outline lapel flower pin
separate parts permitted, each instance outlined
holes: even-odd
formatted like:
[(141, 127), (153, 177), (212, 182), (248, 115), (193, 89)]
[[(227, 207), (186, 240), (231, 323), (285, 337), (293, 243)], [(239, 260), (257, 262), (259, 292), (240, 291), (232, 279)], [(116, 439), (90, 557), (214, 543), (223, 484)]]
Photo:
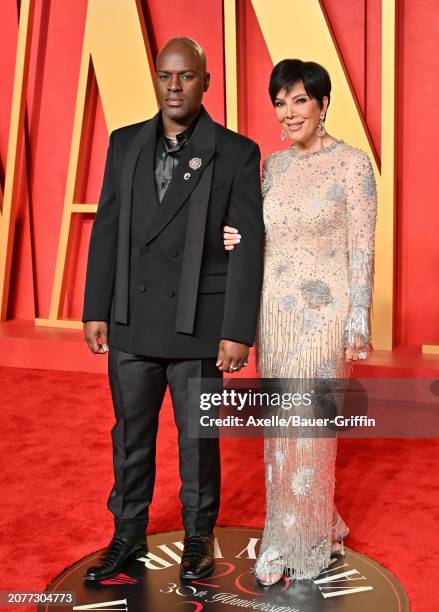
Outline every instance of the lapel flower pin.
[(202, 164), (202, 160), (200, 158), (196, 157), (192, 158), (191, 158), (189, 162), (189, 167), (194, 170), (196, 170), (200, 168)]

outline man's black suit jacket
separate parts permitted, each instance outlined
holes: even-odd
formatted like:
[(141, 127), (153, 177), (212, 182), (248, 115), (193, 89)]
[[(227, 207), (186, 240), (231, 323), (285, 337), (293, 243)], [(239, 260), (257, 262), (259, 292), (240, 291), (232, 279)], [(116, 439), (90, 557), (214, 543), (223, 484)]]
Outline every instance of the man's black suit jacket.
[[(254, 339), (262, 280), (262, 251), (263, 223), (259, 168), (260, 158), (259, 148), (253, 141), (215, 123), (203, 107), (194, 131), (186, 147), (162, 202), (158, 203), (154, 178), (154, 156), (160, 112), (150, 120), (116, 130), (111, 133), (101, 194), (90, 240), (83, 315), (83, 321), (108, 321), (110, 326), (109, 341), (111, 346), (130, 353), (154, 357), (175, 358), (216, 357), (220, 338), (252, 345)], [(244, 237), (242, 243), (230, 253), (224, 250), (222, 232), (225, 223), (238, 228)]]

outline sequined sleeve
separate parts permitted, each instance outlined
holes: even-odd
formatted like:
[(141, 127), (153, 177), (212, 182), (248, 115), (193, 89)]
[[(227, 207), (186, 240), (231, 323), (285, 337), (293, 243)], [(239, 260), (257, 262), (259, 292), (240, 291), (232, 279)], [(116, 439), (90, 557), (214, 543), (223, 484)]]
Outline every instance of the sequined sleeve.
[(370, 336), (370, 310), (373, 281), (375, 235), (377, 198), (375, 179), (371, 162), (367, 154), (359, 150), (355, 150), (349, 168), (347, 184), (347, 216), (349, 271), (350, 301), (350, 310), (344, 332), (345, 345), (354, 345), (357, 334), (361, 337), (363, 345), (367, 346)]

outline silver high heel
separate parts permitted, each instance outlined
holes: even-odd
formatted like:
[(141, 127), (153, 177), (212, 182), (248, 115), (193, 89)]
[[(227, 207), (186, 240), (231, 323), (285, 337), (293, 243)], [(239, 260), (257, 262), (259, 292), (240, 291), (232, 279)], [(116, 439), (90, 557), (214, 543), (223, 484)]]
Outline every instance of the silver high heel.
[(257, 561), (257, 566), (262, 569), (255, 569), (256, 576), (261, 585), (266, 586), (271, 586), (279, 582), (283, 578), (284, 568), (282, 557), (277, 553), (266, 550)]
[(262, 575), (257, 574), (257, 578), (261, 585), (266, 586), (271, 586), (279, 582), (283, 577), (283, 573), (278, 573), (274, 574)]
[(339, 514), (337, 520), (332, 527), (332, 540), (331, 557), (332, 563), (339, 559), (345, 557), (344, 544), (344, 540), (350, 532), (349, 528), (343, 520)]

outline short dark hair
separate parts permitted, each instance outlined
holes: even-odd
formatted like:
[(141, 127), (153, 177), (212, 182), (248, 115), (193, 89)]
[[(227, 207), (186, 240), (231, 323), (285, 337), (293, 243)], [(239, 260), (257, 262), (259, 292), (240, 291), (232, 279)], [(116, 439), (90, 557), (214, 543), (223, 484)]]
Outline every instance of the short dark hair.
[(285, 59), (276, 64), (273, 69), (270, 77), (269, 94), (273, 105), (280, 90), (284, 89), (288, 92), (297, 82), (302, 82), (306, 92), (310, 97), (316, 99), (321, 107), (323, 104), (323, 98), (328, 96), (328, 105), (330, 100), (331, 82), (329, 74), (325, 68), (319, 64), (311, 61), (304, 62), (298, 59)]

